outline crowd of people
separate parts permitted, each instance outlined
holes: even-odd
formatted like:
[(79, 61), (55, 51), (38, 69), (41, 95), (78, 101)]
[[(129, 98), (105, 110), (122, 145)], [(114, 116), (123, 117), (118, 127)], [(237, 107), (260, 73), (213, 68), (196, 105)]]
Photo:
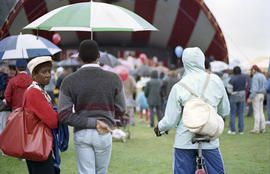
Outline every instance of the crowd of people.
[[(4, 129), (6, 119), (9, 113), (22, 106), (23, 97), (26, 99), (25, 107), (35, 113), (50, 129), (57, 128), (57, 122), (74, 127), (74, 142), (76, 150), (78, 173), (83, 174), (90, 173), (105, 174), (109, 166), (112, 148), (112, 137), (111, 133), (115, 122), (115, 116), (122, 118), (125, 114), (129, 116), (129, 126), (136, 126), (135, 112), (138, 112), (140, 122), (145, 121), (149, 127), (153, 127), (157, 136), (161, 136), (162, 132), (166, 132), (176, 127), (176, 132), (174, 148), (174, 173), (189, 173), (196, 170), (195, 164), (197, 144), (191, 144), (191, 139), (194, 135), (181, 123), (181, 116), (185, 103), (193, 96), (188, 91), (177, 84), (180, 81), (188, 86), (199, 95), (206, 77), (210, 73), (210, 79), (203, 98), (216, 109), (218, 114), (225, 119), (226, 115), (230, 115), (230, 127), (228, 134), (236, 135), (235, 119), (238, 114), (238, 134), (244, 134), (244, 115), (246, 108), (253, 109), (254, 119), (254, 128), (248, 132), (255, 134), (266, 132), (265, 126), (270, 123), (270, 79), (267, 74), (263, 74), (258, 66), (254, 65), (250, 70), (250, 76), (242, 73), (240, 66), (235, 66), (232, 71), (220, 72), (211, 72), (209, 61), (204, 55), (200, 48), (186, 48), (183, 52), (182, 59), (183, 65), (182, 69), (172, 64), (166, 67), (159, 63), (156, 57), (149, 58), (143, 53), (137, 58), (130, 55), (124, 60), (127, 64), (120, 65), (128, 69), (127, 74), (120, 74), (99, 64), (99, 48), (97, 43), (92, 40), (81, 41), (78, 58), (84, 64), (74, 72), (70, 72), (65, 68), (60, 67), (54, 70), (51, 56), (37, 57), (29, 61), (22, 59), (17, 60), (15, 66), (2, 62), (0, 66), (1, 93), (0, 132)], [(219, 139), (217, 138), (203, 144), (203, 155), (206, 161), (206, 165), (210, 173), (224, 173), (224, 168), (219, 148)], [(26, 159), (28, 169), (30, 174), (39, 173), (54, 173), (51, 153), (47, 160), (42, 162), (37, 162)], [(268, 115), (266, 122), (264, 114), (264, 101), (267, 101)], [(52, 107), (58, 106), (58, 114)]]

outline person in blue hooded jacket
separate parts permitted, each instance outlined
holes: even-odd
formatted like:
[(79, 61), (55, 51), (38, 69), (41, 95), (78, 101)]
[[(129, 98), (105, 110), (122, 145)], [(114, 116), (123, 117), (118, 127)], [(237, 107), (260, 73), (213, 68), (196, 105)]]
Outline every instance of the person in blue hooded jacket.
[[(176, 131), (174, 147), (174, 162), (173, 166), (174, 174), (194, 174), (196, 169), (196, 155), (198, 150), (198, 144), (192, 144), (191, 140), (195, 135), (186, 128), (181, 120), (182, 118), (183, 105), (193, 96), (188, 91), (177, 83), (172, 88), (169, 96), (167, 105), (165, 110), (165, 114), (162, 120), (158, 124), (154, 130), (157, 136), (161, 136), (161, 132), (164, 132), (176, 127)], [(180, 81), (185, 84), (199, 96), (201, 93), (208, 74), (205, 70), (204, 61), (205, 63), (205, 56), (198, 46), (193, 48), (186, 48), (183, 52), (182, 58), (185, 71), (183, 77)], [(230, 114), (230, 105), (226, 91), (222, 81), (217, 75), (211, 73), (209, 82), (203, 96), (205, 101), (217, 109), (217, 113), (224, 118), (226, 116)], [(212, 174), (225, 174), (224, 166), (221, 154), (219, 150), (219, 138), (217, 138), (208, 142), (202, 142), (202, 152), (208, 172)]]

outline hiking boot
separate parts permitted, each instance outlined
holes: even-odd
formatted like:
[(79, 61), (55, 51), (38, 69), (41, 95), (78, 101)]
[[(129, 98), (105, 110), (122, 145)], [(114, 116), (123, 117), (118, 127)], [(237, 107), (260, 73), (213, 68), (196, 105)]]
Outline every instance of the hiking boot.
[(250, 130), (249, 133), (254, 134), (258, 134), (260, 132), (256, 130)]
[(236, 133), (231, 131), (230, 129), (227, 133), (233, 135), (237, 134)]

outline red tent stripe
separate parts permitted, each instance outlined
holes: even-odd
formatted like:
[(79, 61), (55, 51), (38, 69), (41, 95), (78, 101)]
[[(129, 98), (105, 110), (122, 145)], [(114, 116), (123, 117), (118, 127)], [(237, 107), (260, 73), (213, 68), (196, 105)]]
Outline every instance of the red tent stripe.
[[(134, 12), (145, 19), (146, 20), (150, 23), (152, 23), (155, 14), (156, 4), (156, 0), (150, 0), (146, 1), (140, 0), (136, 0), (135, 3)], [(141, 31), (139, 32), (133, 32), (131, 37), (132, 41), (136, 42), (140, 44), (147, 44), (150, 38), (150, 31)]]
[[(27, 0), (23, 2), (23, 4), (26, 14), (27, 18), (29, 22), (29, 23), (35, 20), (41, 16), (47, 13), (48, 11), (46, 4), (46, 1), (42, 0), (37, 0), (33, 1), (29, 0)], [(48, 39), (49, 40), (51, 40), (54, 33), (55, 32), (41, 31), (43, 30), (36, 31), (38, 30), (33, 30), (33, 32), (34, 34), (42, 36)]]
[(226, 42), (223, 42), (221, 37), (219, 33), (217, 31), (216, 33), (213, 40), (212, 41), (210, 45), (205, 53), (206, 57), (211, 56), (211, 55), (215, 57), (216, 61), (217, 60), (225, 61), (228, 60), (227, 55), (226, 45), (223, 45), (221, 44)]
[(180, 3), (180, 8), (178, 9), (178, 13), (175, 21), (174, 26), (172, 31), (168, 42), (168, 46), (173, 48), (177, 46), (178, 45), (182, 45), (180, 46), (185, 47), (192, 33), (194, 27), (199, 15), (200, 9), (198, 5), (197, 5), (195, 1), (185, 0), (181, 0)]
[(0, 40), (6, 37), (10, 36), (10, 34), (8, 30), (7, 31), (7, 27), (8, 23), (5, 22), (3, 25), (2, 29), (0, 34), (1, 34)]
[(8, 36), (10, 36), (9, 29), (14, 20), (17, 16), (19, 12), (21, 9), (22, 7), (23, 9), (23, 3), (22, 1), (18, 1), (12, 10), (9, 14), (5, 22), (3, 23), (0, 35), (0, 40)]

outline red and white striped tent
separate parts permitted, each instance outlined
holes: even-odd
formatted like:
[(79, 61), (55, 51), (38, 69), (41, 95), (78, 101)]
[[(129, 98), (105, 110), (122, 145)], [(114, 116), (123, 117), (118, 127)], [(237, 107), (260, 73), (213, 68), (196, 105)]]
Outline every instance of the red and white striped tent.
[[(93, 1), (107, 2), (124, 7), (138, 14), (160, 30), (156, 32), (147, 31), (143, 32), (98, 32), (94, 33), (94, 39), (102, 46), (112, 45), (117, 46), (123, 46), (132, 47), (136, 46), (145, 47), (153, 47), (159, 49), (169, 49), (173, 50), (178, 44), (183, 47), (198, 46), (204, 51), (206, 56), (214, 56), (217, 60), (221, 60), (228, 63), (228, 53), (226, 43), (224, 37), (220, 28), (214, 17), (206, 5), (203, 0), (102, 0), (95, 0)], [(75, 3), (88, 1), (90, 0), (18, 0), (13, 8), (2, 26), (0, 36), (0, 40), (10, 35), (14, 35), (21, 32), (22, 28), (42, 15), (58, 7)], [(90, 38), (90, 33), (86, 32), (58, 32), (61, 36), (61, 47), (65, 48), (66, 47), (78, 46), (79, 42), (84, 39)], [(50, 40), (55, 32), (39, 31), (38, 34)], [(37, 34), (34, 30), (29, 32)], [(29, 33), (27, 30), (22, 33)]]

